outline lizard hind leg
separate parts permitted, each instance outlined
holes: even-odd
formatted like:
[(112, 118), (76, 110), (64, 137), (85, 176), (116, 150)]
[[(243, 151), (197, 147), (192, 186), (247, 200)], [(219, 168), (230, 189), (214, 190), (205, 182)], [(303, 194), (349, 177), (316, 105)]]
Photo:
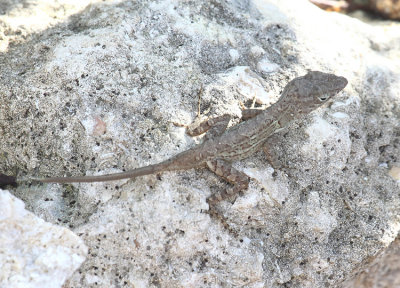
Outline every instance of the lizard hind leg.
[(232, 230), (227, 223), (225, 217), (219, 213), (216, 208), (216, 204), (222, 200), (235, 198), (241, 191), (247, 189), (249, 184), (249, 177), (244, 173), (233, 168), (231, 163), (220, 159), (209, 161), (206, 163), (208, 168), (216, 174), (232, 184), (234, 185), (222, 191), (214, 194), (207, 198), (207, 202), (209, 205), (209, 214), (219, 219), (227, 230), (232, 232)]
[(218, 203), (218, 202), (235, 196), (243, 190), (247, 189), (249, 184), (249, 177), (244, 173), (232, 167), (232, 164), (224, 160), (216, 159), (217, 160), (207, 161), (207, 166), (210, 170), (230, 183), (234, 185), (226, 189), (209, 197), (208, 200), (209, 203), (214, 204)]

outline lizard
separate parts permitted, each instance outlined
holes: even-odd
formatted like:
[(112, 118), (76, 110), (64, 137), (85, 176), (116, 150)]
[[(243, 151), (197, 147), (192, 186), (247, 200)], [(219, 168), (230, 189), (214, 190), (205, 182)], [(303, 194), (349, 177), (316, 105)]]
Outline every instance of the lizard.
[(328, 101), (346, 87), (348, 82), (346, 78), (327, 73), (316, 71), (310, 71), (305, 75), (294, 79), (286, 85), (278, 101), (273, 104), (266, 109), (251, 109), (243, 110), (242, 117), (244, 121), (228, 129), (226, 129), (232, 117), (228, 114), (206, 120), (193, 129), (189, 131), (189, 135), (196, 136), (208, 131), (203, 142), (160, 163), (146, 166), (123, 172), (111, 174), (91, 176), (58, 177), (38, 178), (33, 177), (21, 178), (0, 174), (0, 186), (15, 185), (25, 182), (58, 183), (91, 182), (111, 181), (136, 177), (170, 171), (183, 170), (206, 167), (233, 185), (208, 197), (207, 201), (210, 207), (220, 201), (235, 195), (248, 188), (250, 179), (246, 174), (234, 168), (231, 162), (243, 159), (262, 149), (269, 137), (287, 127), (294, 121), (299, 120)]

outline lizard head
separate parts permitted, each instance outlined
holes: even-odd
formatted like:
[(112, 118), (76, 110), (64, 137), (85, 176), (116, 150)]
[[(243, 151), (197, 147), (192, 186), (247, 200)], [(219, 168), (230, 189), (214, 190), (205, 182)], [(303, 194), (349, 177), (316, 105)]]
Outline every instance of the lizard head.
[(291, 106), (296, 114), (306, 114), (314, 110), (328, 101), (339, 92), (344, 89), (348, 82), (346, 78), (327, 73), (316, 71), (311, 71), (304, 76), (296, 78), (287, 84), (284, 90), (282, 100)]

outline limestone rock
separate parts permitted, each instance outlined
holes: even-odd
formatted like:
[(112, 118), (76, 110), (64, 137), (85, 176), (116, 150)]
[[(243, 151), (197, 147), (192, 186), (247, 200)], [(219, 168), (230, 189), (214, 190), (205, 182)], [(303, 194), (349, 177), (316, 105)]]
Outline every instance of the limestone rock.
[[(277, 100), (286, 82), (311, 70), (330, 72), (346, 77), (350, 83), (332, 104), (317, 110), (267, 141), (270, 156), (277, 159), (273, 167), (261, 152), (234, 165), (251, 177), (250, 187), (233, 203), (224, 200), (218, 207), (237, 236), (230, 234), (218, 220), (208, 216), (206, 198), (229, 185), (205, 169), (172, 172), (115, 182), (90, 184), (21, 186), (11, 191), (26, 203), (28, 209), (47, 221), (70, 228), (81, 237), (89, 248), (88, 258), (64, 287), (333, 287), (345, 280), (370, 257), (390, 245), (399, 232), (400, 186), (390, 171), (400, 165), (400, 43), (400, 27), (395, 24), (374, 26), (344, 15), (325, 12), (306, 1), (272, 0), (149, 1), (58, 1), (49, 9), (49, 1), (11, 1), (0, 26), (2, 53), (0, 57), (0, 169), (2, 173), (40, 176), (100, 174), (122, 171), (164, 160), (199, 143), (202, 137), (190, 138), (180, 124), (189, 124), (196, 118), (199, 100), (201, 116), (211, 117), (228, 113), (240, 117), (242, 102), (246, 107), (268, 105)], [(21, 25), (29, 9), (53, 15), (39, 25)]]

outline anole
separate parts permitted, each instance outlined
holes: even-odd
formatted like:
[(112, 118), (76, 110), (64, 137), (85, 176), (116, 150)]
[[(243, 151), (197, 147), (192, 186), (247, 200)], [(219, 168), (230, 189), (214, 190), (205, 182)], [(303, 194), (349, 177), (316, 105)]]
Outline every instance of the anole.
[(316, 71), (312, 71), (304, 76), (296, 78), (286, 85), (279, 100), (265, 110), (253, 109), (243, 110), (245, 118), (250, 118), (229, 129), (226, 129), (231, 117), (226, 114), (206, 121), (200, 124), (198, 128), (191, 131), (191, 135), (198, 135), (208, 130), (213, 137), (206, 137), (204, 142), (190, 149), (180, 153), (163, 162), (120, 173), (92, 176), (33, 178), (21, 178), (0, 174), (0, 186), (15, 185), (19, 183), (32, 181), (46, 183), (98, 182), (103, 181), (110, 181), (129, 178), (134, 178), (145, 175), (169, 171), (206, 167), (234, 185), (208, 198), (208, 203), (213, 204), (228, 197), (235, 195), (248, 187), (249, 177), (244, 173), (233, 168), (231, 162), (246, 158), (262, 148), (268, 138), (273, 134), (288, 126), (294, 121), (302, 118), (328, 101), (345, 87), (348, 82), (345, 78), (331, 74)]

